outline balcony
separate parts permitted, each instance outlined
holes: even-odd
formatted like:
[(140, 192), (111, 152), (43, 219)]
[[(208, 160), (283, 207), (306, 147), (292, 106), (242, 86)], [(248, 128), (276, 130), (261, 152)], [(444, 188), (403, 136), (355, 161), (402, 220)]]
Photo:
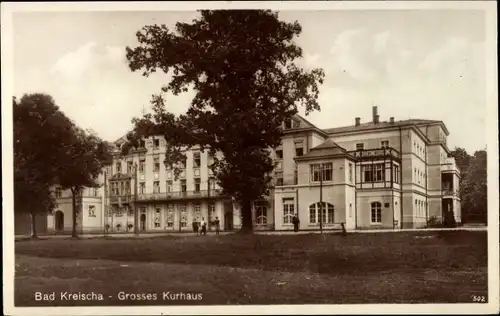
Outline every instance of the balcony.
[(445, 197), (454, 197), (458, 196), (458, 192), (454, 190), (450, 189), (443, 189), (442, 192), (442, 196)]
[(348, 153), (352, 155), (359, 160), (381, 160), (389, 158), (392, 159), (400, 160), (401, 156), (399, 152), (393, 148), (387, 147), (388, 148), (367, 149), (361, 150), (349, 151)]
[(198, 199), (219, 197), (222, 196), (222, 190), (216, 189), (211, 190), (189, 191), (184, 191), (156, 193), (138, 194), (136, 200), (137, 202), (160, 201), (185, 200), (186, 199)]
[(114, 195), (109, 197), (110, 203), (111, 204), (128, 204), (130, 203), (132, 199), (132, 195), (124, 195), (118, 196)]

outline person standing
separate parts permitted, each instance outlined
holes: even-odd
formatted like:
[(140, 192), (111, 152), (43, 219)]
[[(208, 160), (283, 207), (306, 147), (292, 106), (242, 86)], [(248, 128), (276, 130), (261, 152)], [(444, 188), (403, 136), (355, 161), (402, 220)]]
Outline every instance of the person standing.
[(207, 231), (207, 229), (206, 225), (207, 225), (203, 217), (202, 216), (201, 225), (201, 232), (200, 234), (206, 235)]
[(294, 231), (297, 232), (299, 231), (300, 220), (299, 219), (297, 215), (298, 214), (294, 214), (292, 221), (294, 227)]
[(220, 222), (217, 216), (214, 222), (215, 224), (216, 234), (219, 235), (220, 229)]
[(193, 230), (196, 234), (197, 236), (199, 231), (198, 224), (195, 220), (194, 221), (193, 219), (192, 226)]

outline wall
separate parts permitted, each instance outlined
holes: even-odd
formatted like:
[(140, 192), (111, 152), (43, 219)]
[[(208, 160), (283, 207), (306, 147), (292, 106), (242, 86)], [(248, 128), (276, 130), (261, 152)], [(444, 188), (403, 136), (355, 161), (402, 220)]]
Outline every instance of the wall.
[[(399, 194), (390, 189), (378, 189), (374, 190), (364, 190), (357, 193), (357, 228), (362, 229), (372, 229), (393, 228), (394, 222), (395, 219), (399, 219), (399, 208), (394, 208), (393, 206), (399, 199)], [(381, 203), (381, 223), (376, 223), (372, 222), (372, 203), (376, 202)]]
[(395, 130), (389, 131), (380, 130), (378, 131), (371, 131), (363, 133), (354, 134), (338, 136), (339, 135), (333, 135), (329, 138), (340, 146), (349, 151), (356, 150), (356, 143), (363, 143), (365, 149), (372, 149), (381, 148), (381, 141), (389, 141), (389, 146), (399, 151), (400, 151), (399, 135), (399, 131)]

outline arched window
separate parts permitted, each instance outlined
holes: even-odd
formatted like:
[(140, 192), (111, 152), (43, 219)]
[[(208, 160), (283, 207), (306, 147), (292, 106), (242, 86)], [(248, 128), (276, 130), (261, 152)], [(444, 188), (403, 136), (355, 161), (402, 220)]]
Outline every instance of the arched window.
[(256, 208), (256, 223), (259, 225), (266, 225), (267, 223), (267, 206), (265, 205), (259, 204), (255, 206)]
[[(334, 222), (334, 207), (332, 204), (323, 202), (323, 206), (322, 211), (323, 209), (322, 223), (327, 224), (333, 224)], [(320, 222), (320, 216), (319, 218), (320, 210), (320, 204), (318, 201), (317, 203), (311, 204), (309, 208), (309, 215), (310, 223), (311, 223), (315, 224)]]
[(379, 202), (374, 202), (372, 203), (371, 204), (371, 222), (374, 223), (380, 223), (382, 222), (381, 213), (381, 203)]

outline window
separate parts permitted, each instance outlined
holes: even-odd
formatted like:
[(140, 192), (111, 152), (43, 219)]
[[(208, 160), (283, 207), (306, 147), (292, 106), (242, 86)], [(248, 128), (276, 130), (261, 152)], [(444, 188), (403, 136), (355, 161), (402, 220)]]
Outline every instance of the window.
[(212, 222), (216, 220), (215, 207), (215, 203), (212, 202), (208, 204), (208, 208), (210, 221), (212, 221)]
[(353, 167), (352, 163), (349, 163), (349, 182), (351, 182), (352, 184), (353, 180)]
[[(333, 224), (334, 222), (334, 207), (332, 204), (324, 202), (323, 203), (317, 202), (318, 203), (311, 204), (309, 208), (309, 220), (311, 224), (312, 224), (320, 223), (320, 221), (324, 224)], [(320, 219), (319, 215), (320, 217), (320, 209), (322, 210), (322, 215)], [(321, 209), (321, 205), (323, 206)]]
[(89, 205), (88, 208), (88, 217), (96, 217), (95, 212), (95, 206), (93, 205)]
[(145, 140), (140, 140), (139, 144), (139, 148), (145, 148)]
[(297, 165), (296, 168), (294, 171), (294, 183), (295, 185), (298, 184), (298, 174)]
[(160, 168), (160, 166), (159, 157), (154, 157), (153, 164), (153, 171), (155, 172), (159, 172)]
[(292, 120), (290, 119), (286, 119), (288, 120), (285, 120), (284, 124), (284, 128), (287, 129), (291, 129), (292, 127)]
[(387, 140), (383, 140), (385, 141), (381, 141), (381, 148), (389, 148), (389, 141)]
[(364, 143), (357, 143), (356, 146), (356, 150), (363, 150), (364, 148)]
[(128, 216), (133, 216), (134, 214), (133, 209), (127, 206), (126, 208), (127, 210)]
[(160, 193), (160, 182), (158, 181), (154, 181), (153, 184), (154, 193)]
[(116, 167), (116, 173), (121, 173), (121, 162), (117, 162)]
[(166, 174), (167, 179), (171, 179), (172, 177), (172, 172), (171, 171), (167, 171)]
[(186, 180), (181, 180), (180, 183), (181, 188), (181, 192), (185, 192), (187, 191)]
[(200, 178), (196, 178), (195, 180), (194, 178), (194, 184), (195, 190), (196, 192), (200, 192), (201, 181)]
[(61, 198), (62, 196), (62, 188), (58, 187), (55, 189), (55, 194), (56, 198)]
[(166, 187), (167, 193), (169, 193), (173, 192), (173, 182), (174, 181), (170, 180), (166, 182)]
[(173, 205), (168, 205), (167, 208), (167, 227), (173, 227), (174, 225), (174, 210)]
[(187, 158), (183, 158), (179, 163), (179, 169), (185, 169), (187, 164)]
[(160, 228), (161, 226), (161, 210), (160, 208), (156, 208), (155, 210), (154, 227), (156, 228)]
[(256, 221), (257, 225), (266, 225), (267, 223), (267, 205), (260, 203), (258, 205), (257, 203), (255, 207), (256, 209)]
[(292, 219), (295, 213), (294, 210), (294, 200), (293, 198), (291, 199), (283, 199), (283, 223), (286, 224), (292, 224)]
[(139, 165), (139, 171), (140, 173), (144, 173), (145, 171), (145, 160), (144, 158), (140, 160)]
[(319, 182), (320, 180), (325, 181), (332, 181), (333, 175), (333, 164), (331, 163), (325, 163), (321, 164), (312, 164), (311, 166), (311, 170), (312, 182)]
[(200, 168), (201, 162), (201, 156), (199, 152), (197, 152), (193, 154), (193, 167), (196, 168)]
[(395, 183), (399, 183), (399, 167), (398, 165), (394, 165), (393, 170), (393, 180)]
[(418, 169), (414, 168), (414, 178), (416, 181), (417, 177), (417, 170)]
[(300, 157), (301, 155), (302, 157), (304, 153), (303, 146), (303, 141), (301, 140), (299, 141), (295, 141), (295, 156)]
[(276, 173), (275, 171), (276, 185), (278, 186), (282, 186), (283, 184), (283, 172), (281, 171), (277, 171)]
[(195, 204), (194, 206), (193, 217), (194, 221), (199, 222), (201, 218), (201, 205), (199, 204)]
[(281, 149), (277, 149), (276, 152), (276, 158), (279, 159), (283, 159), (283, 151)]
[(380, 182), (384, 181), (384, 174), (383, 169), (384, 171), (383, 164), (374, 164), (374, 168), (373, 179), (374, 182)]
[(127, 164), (127, 173), (131, 174), (133, 171), (133, 163), (132, 161), (128, 161)]
[(99, 195), (99, 189), (98, 188), (94, 188), (93, 191), (93, 193), (94, 197), (100, 196)]
[(156, 138), (152, 141), (154, 142), (154, 147), (155, 149), (159, 149), (160, 144), (160, 140)]
[(139, 192), (140, 194), (144, 194), (145, 192), (145, 182), (141, 182), (139, 188)]
[(371, 223), (382, 223), (381, 212), (381, 203), (379, 202), (374, 202), (372, 203), (371, 204)]
[(364, 182), (382, 182), (385, 180), (384, 167), (383, 163), (372, 164), (365, 165), (363, 166)]
[(187, 216), (186, 205), (180, 205), (181, 223), (181, 227), (187, 227)]

